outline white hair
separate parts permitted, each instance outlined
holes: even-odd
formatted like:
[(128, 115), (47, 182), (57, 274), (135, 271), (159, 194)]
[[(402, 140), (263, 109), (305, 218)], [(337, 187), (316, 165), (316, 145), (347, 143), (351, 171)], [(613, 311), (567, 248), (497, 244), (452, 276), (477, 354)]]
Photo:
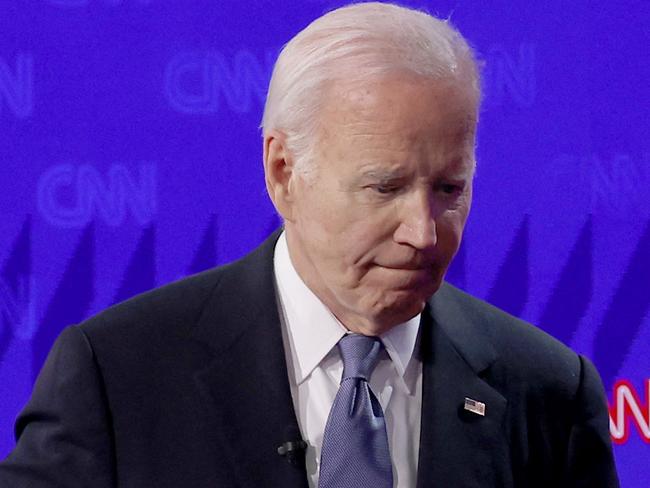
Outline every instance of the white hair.
[(287, 148), (296, 160), (296, 167), (305, 175), (311, 168), (313, 144), (317, 136), (320, 108), (327, 102), (326, 91), (333, 81), (363, 82), (393, 74), (406, 74), (433, 80), (453, 80), (478, 107), (480, 96), (479, 75), (473, 52), (461, 34), (445, 20), (441, 20), (423, 12), (388, 3), (371, 2), (352, 4), (329, 12), (311, 23), (284, 46), (275, 64), (269, 87), (261, 126), (265, 135), (269, 129), (277, 129), (285, 134)]

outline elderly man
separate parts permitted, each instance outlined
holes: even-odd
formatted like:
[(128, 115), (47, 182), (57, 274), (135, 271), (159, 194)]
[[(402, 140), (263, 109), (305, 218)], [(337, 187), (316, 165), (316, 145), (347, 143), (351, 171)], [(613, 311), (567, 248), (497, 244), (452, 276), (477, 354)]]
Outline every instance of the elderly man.
[(468, 44), (449, 24), (422, 13), (387, 4), (369, 3), (337, 9), (316, 20), (286, 45), (274, 69), (264, 115), (264, 165), (268, 192), (285, 225), (258, 249), (238, 262), (183, 280), (116, 306), (60, 335), (39, 377), (31, 400), (17, 422), (18, 445), (0, 468), (0, 485), (10, 487), (363, 487), (617, 487), (603, 390), (593, 365), (542, 332), (442, 282), (446, 269), (458, 248), (471, 202), (479, 86), (476, 64)]

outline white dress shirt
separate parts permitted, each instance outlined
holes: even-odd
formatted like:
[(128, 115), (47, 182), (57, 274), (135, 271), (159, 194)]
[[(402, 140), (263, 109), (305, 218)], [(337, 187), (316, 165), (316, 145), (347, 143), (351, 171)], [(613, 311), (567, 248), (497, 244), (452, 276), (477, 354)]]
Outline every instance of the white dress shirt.
[[(323, 435), (329, 412), (338, 390), (343, 370), (343, 364), (336, 343), (348, 331), (306, 285), (297, 273), (290, 258), (284, 232), (275, 244), (274, 267), (283, 327), (283, 337), (293, 402), (302, 436), (307, 443), (306, 462), (309, 487), (317, 487)], [(421, 415), (422, 365), (415, 352), (420, 320), (420, 314), (408, 321), (393, 328), (380, 336), (385, 348), (370, 380), (370, 387), (377, 397), (384, 411), (393, 468), (394, 487), (413, 488), (416, 484)]]

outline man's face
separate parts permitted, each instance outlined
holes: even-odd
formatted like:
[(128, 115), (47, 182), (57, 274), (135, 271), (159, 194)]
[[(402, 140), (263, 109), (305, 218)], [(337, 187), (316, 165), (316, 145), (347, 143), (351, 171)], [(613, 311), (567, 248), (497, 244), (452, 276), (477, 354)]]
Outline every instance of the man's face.
[(340, 86), (331, 90), (328, 105), (320, 120), (321, 129), (316, 146), (313, 179), (306, 178), (294, 173), (291, 180), (292, 215), (285, 223), (291, 258), (300, 276), (312, 290), (350, 330), (370, 335), (380, 334), (422, 311), (426, 301), (439, 287), (450, 261), (458, 249), (471, 201), (474, 161), (475, 105), (452, 84), (393, 79), (372, 84)]

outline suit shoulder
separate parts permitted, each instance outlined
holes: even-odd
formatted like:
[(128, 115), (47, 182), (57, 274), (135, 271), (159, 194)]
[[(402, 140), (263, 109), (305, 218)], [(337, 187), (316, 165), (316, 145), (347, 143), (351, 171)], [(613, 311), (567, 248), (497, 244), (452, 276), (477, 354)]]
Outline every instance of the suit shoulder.
[[(114, 328), (131, 327), (137, 324), (141, 327), (149, 323), (172, 322), (176, 320), (186, 320), (192, 317), (200, 308), (201, 304), (206, 298), (219, 280), (220, 268), (215, 268), (199, 274), (187, 277), (145, 292), (109, 307), (83, 322), (80, 326), (85, 332), (91, 335), (107, 327)], [(118, 333), (118, 329), (112, 332)]]
[(495, 349), (498, 359), (493, 366), (493, 370), (511, 378), (526, 378), (530, 381), (537, 381), (540, 385), (549, 384), (559, 385), (574, 392), (580, 380), (581, 362), (577, 354), (564, 344), (539, 328), (446, 283), (439, 298), (445, 302), (450, 314), (457, 315), (471, 330), (467, 334), (477, 334), (484, 341), (483, 348), (489, 344)]
[(214, 309), (215, 305), (220, 304), (225, 307), (235, 299), (241, 299), (260, 279), (260, 275), (272, 276), (272, 258), (274, 246), (281, 230), (274, 233), (261, 245), (239, 260), (187, 277), (141, 294), (108, 308), (79, 325), (92, 342), (100, 341), (117, 346), (121, 344), (146, 344), (157, 339), (176, 337), (186, 337), (201, 318), (209, 304)]
[(121, 338), (121, 342), (134, 335), (152, 336), (150, 334), (181, 333), (196, 322), (202, 313), (203, 307), (219, 284), (232, 270), (234, 263), (213, 268), (142, 293), (122, 302), (113, 305), (84, 321), (78, 326), (92, 339), (99, 339), (112, 336)]

